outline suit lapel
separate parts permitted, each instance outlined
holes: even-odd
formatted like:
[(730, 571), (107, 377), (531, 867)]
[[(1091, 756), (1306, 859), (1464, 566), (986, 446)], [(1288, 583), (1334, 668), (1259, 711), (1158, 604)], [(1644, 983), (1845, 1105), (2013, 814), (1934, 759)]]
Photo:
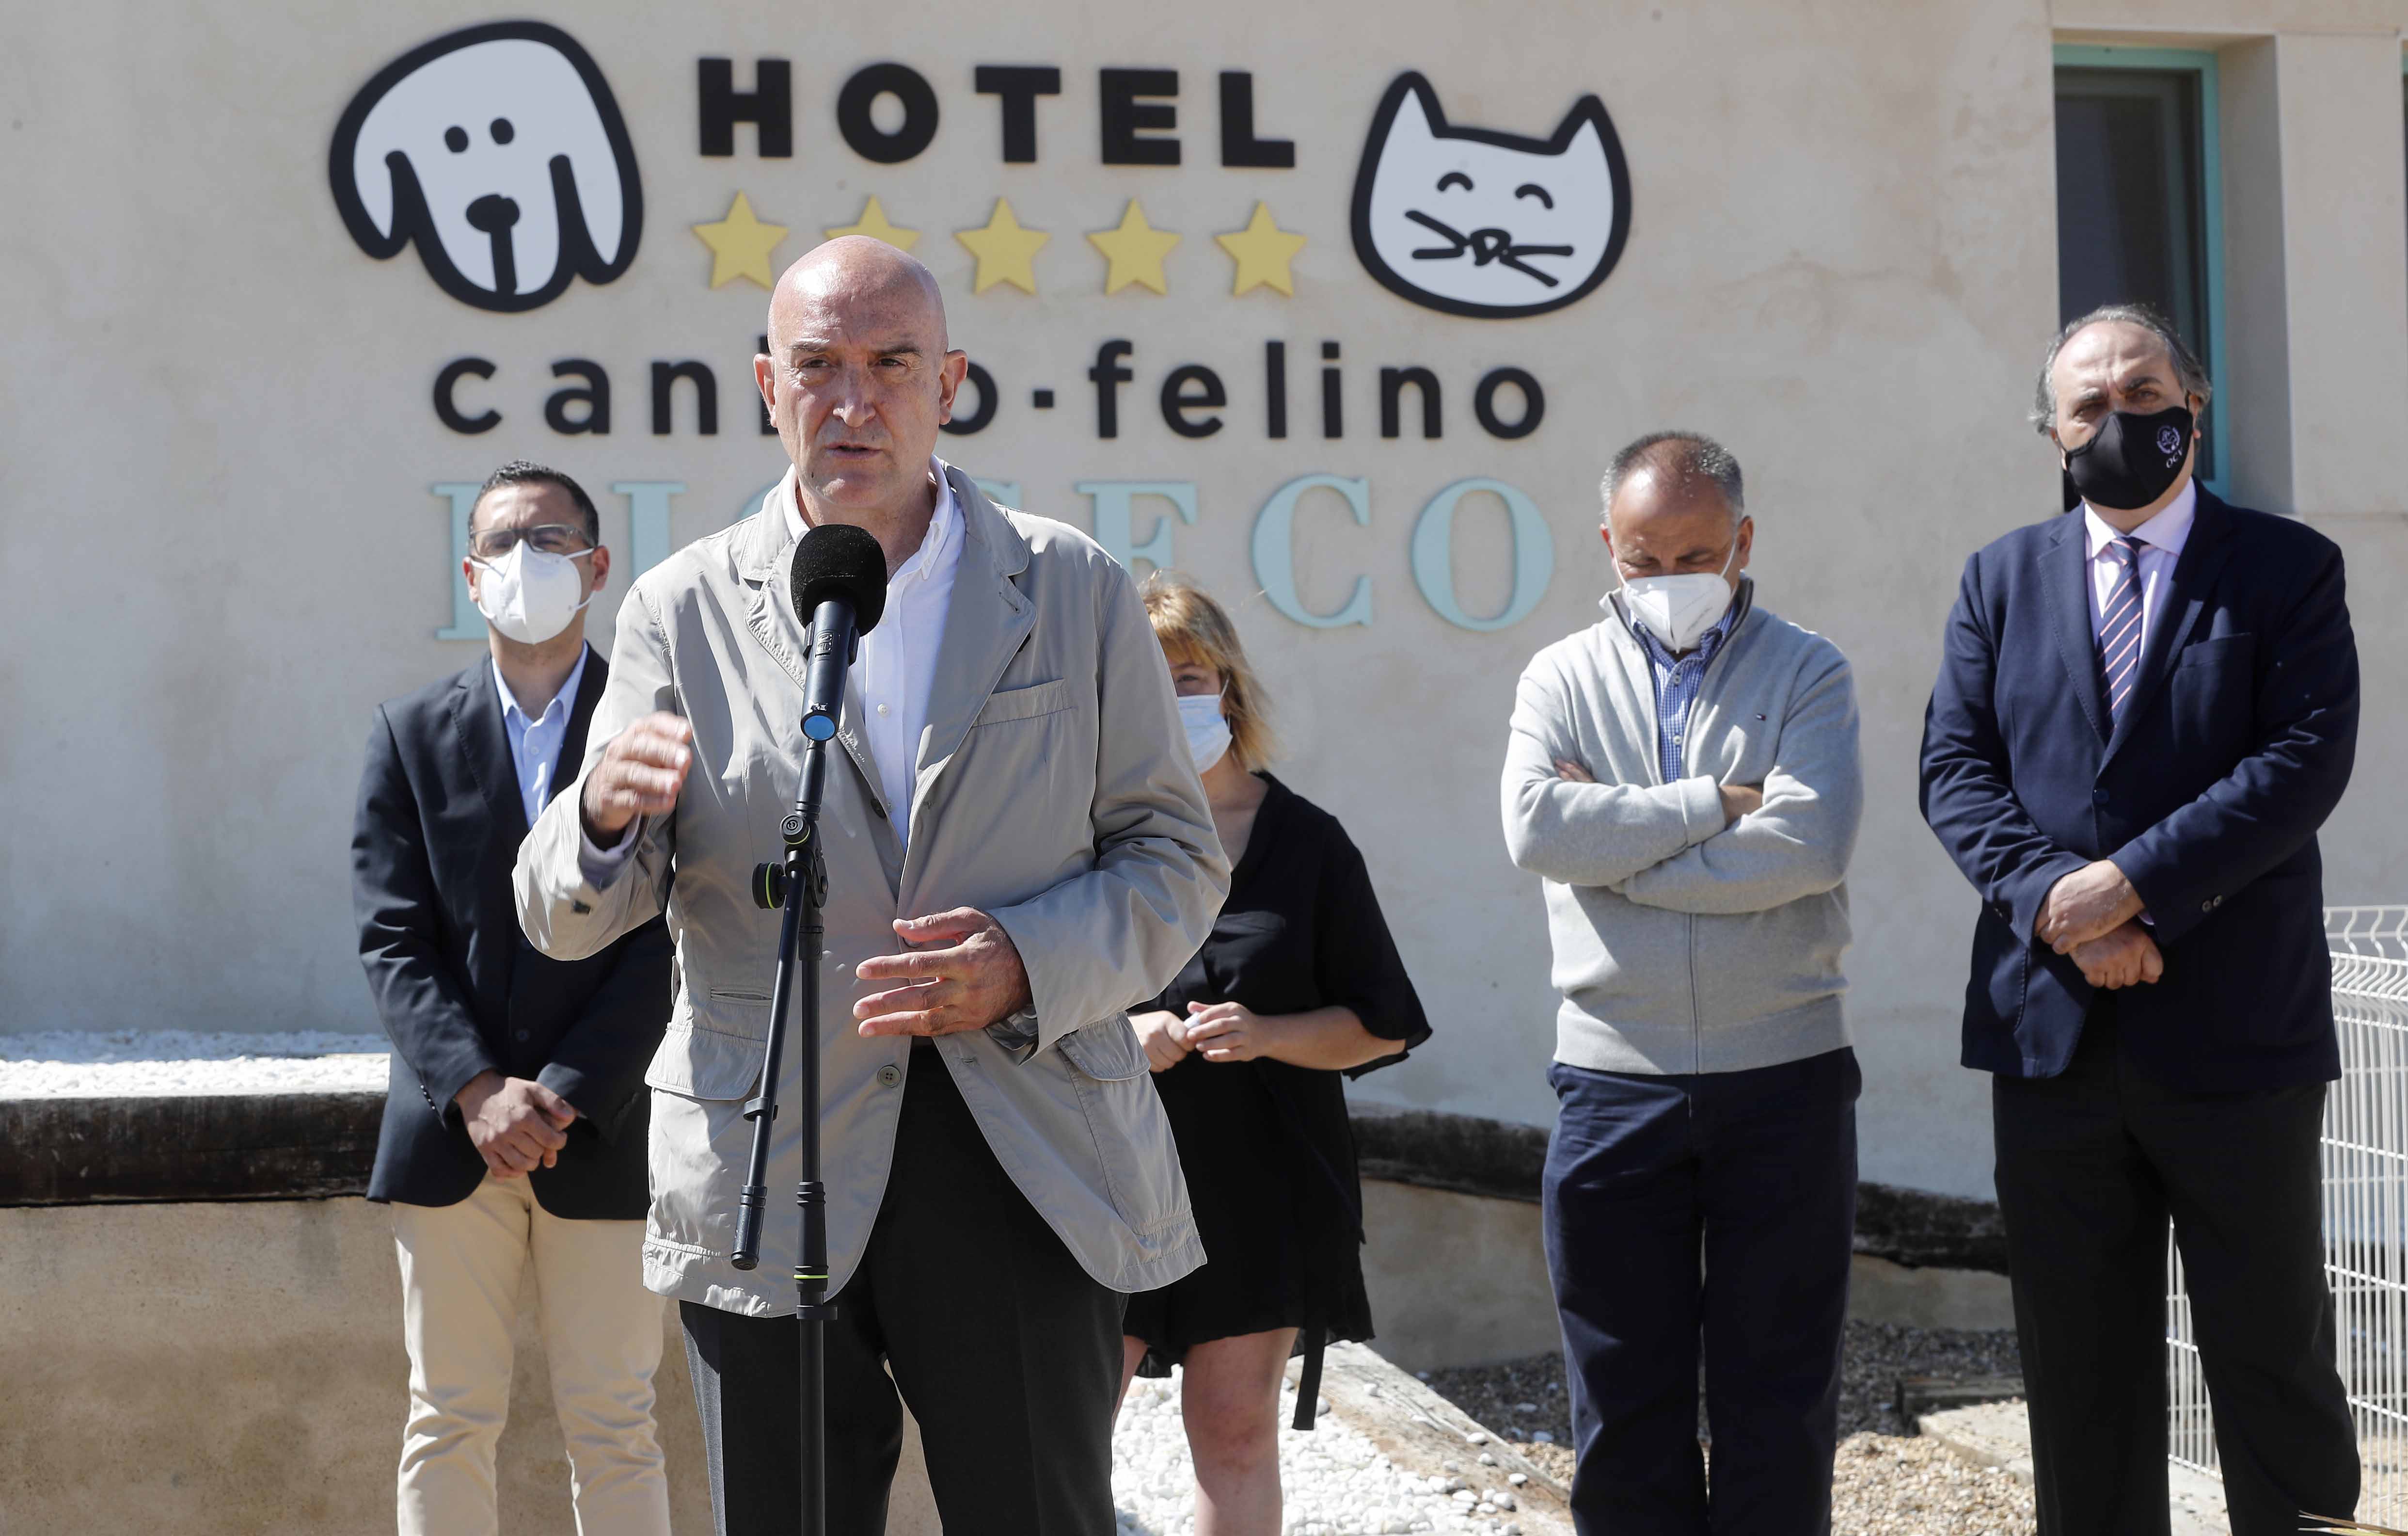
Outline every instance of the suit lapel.
[(607, 662), (588, 645), (586, 652), (583, 673), (576, 698), (572, 701), (570, 715), (558, 757), (548, 783), (547, 801), (581, 772), (591, 721), (603, 692), (608, 674)]
[(2060, 517), (2057, 540), (2042, 558), (2042, 583), (2053, 614), (2057, 651), (2071, 682), (2073, 695), (2100, 742), (2105, 742), (2112, 733), (2090, 612), (2088, 553), (2083, 512), (2078, 509)]
[[(807, 687), (808, 627), (795, 615), (791, 595), (792, 554), (797, 542), (787, 537), (784, 509), (793, 496), (791, 472), (765, 499), (761, 510), (753, 515), (738, 553), (738, 576), (755, 588), (747, 617), (748, 627), (800, 691)], [(845, 702), (837, 738), (862, 775), (873, 800), (882, 799), (881, 781), (867, 745), (857, 728), (863, 707), (854, 675), (849, 670)]]
[(488, 656), (463, 673), (452, 696), (452, 716), (462, 757), (488, 805), (495, 827), (514, 845), (525, 837), (528, 827), (502, 716), (499, 695), (494, 682), (492, 660)]
[(1035, 604), (1012, 580), (1027, 567), (1029, 553), (1025, 541), (966, 476), (948, 468), (948, 480), (964, 519), (964, 539), (931, 687), (927, 722), (914, 772), (914, 797), (924, 797), (929, 782), (956, 754), (977, 716), (1036, 623)]
[(2230, 519), (2223, 503), (2201, 486), (2199, 490), (2190, 535), (2167, 579), (2166, 588), (2153, 616), (2133, 690), (2107, 749), (2110, 759), (2124, 746), (2169, 670), (2171, 660), (2186, 641), (2207, 606), (2207, 600), (2229, 552), (2226, 538)]

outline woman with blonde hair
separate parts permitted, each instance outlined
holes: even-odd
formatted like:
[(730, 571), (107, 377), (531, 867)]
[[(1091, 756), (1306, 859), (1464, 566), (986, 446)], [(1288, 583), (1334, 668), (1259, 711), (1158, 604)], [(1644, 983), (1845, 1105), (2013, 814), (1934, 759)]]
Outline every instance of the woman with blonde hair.
[(1232, 870), (1229, 896), (1204, 947), (1160, 997), (1131, 1014), (1175, 1133), (1208, 1263), (1165, 1289), (1131, 1296), (1125, 1320), (1126, 1372), (1163, 1375), (1182, 1365), (1182, 1412), (1196, 1471), (1197, 1536), (1268, 1536), (1282, 1529), (1277, 1435), (1279, 1386), (1285, 1363), (1300, 1343), (1307, 1357), (1297, 1424), (1309, 1428), (1323, 1342), (1372, 1337), (1360, 1264), (1361, 1198), (1340, 1077), (1398, 1061), (1431, 1031), (1382, 916), (1361, 856), (1335, 819), (1263, 770), (1271, 748), (1260, 688), (1226, 611), (1190, 580), (1159, 571), (1143, 584), (1143, 601), (1169, 664), (1191, 748)]

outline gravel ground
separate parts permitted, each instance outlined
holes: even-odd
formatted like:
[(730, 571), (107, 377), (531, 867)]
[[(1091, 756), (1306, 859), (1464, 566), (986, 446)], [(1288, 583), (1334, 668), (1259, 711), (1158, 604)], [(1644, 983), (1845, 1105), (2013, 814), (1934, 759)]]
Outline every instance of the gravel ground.
[(0, 1098), (92, 1097), (355, 1090), (381, 1091), (386, 1087), (389, 1046), (384, 1037), (313, 1031), (244, 1034), (121, 1030), (106, 1032), (53, 1031), (0, 1034)]
[[(1895, 1412), (1896, 1382), (1906, 1374), (1956, 1378), (2017, 1374), (2020, 1369), (2013, 1333), (1930, 1330), (1852, 1322), (1847, 1328), (1840, 1416), (1842, 1440), (1835, 1464), (1834, 1532), (1840, 1536), (2020, 1536), (2035, 1530), (2030, 1491), (2005, 1472), (1971, 1467), (1927, 1440), (1909, 1436)], [(1428, 1374), (1430, 1385), (1516, 1447), (1558, 1481), (1569, 1484), (1572, 1468), (1570, 1416), (1560, 1357), (1546, 1355), (1480, 1370), (1445, 1371)]]
[[(1494, 1472), (1470, 1464), (1427, 1478), (1400, 1471), (1362, 1434), (1326, 1412), (1310, 1433), (1286, 1428), (1295, 1399), (1283, 1391), (1280, 1451), (1286, 1536), (1378, 1536), (1383, 1533), (1469, 1531), (1497, 1536), (1519, 1536), (1512, 1490)], [(1138, 1379), (1133, 1382), (1115, 1430), (1113, 1483), (1119, 1536), (1189, 1536), (1194, 1530), (1192, 1470), (1179, 1404), (1180, 1376)]]

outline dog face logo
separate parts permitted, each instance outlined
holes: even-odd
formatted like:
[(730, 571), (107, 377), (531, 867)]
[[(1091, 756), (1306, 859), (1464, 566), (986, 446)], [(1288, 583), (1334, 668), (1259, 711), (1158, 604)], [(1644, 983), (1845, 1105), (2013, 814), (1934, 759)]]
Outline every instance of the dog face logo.
[(1629, 216), (1629, 180), (1618, 137), (1598, 96), (1582, 96), (1546, 140), (1448, 124), (1426, 79), (1411, 71), (1393, 81), (1376, 110), (1355, 178), (1352, 231), (1358, 258), (1380, 283), (1413, 303), (1456, 315), (1496, 319), (1540, 314), (1567, 306), (1592, 291), (1611, 272), (1626, 243)]
[(641, 193), (632, 147), (613, 96), (590, 55), (564, 31), (537, 22), (509, 22), (470, 27), (432, 40), (387, 65), (352, 98), (337, 124), (328, 161), (334, 195), (349, 231), (364, 252), (384, 261), (414, 242), (430, 277), (450, 295), (482, 309), (506, 312), (531, 310), (557, 297), (576, 276), (605, 284), (624, 271), (635, 255), (641, 225)]

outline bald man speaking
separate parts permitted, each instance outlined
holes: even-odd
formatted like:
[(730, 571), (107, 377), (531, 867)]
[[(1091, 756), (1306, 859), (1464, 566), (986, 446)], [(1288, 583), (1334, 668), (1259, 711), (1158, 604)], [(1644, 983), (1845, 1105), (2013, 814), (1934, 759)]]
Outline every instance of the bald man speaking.
[[(1228, 873), (1187, 748), (1162, 653), (1125, 571), (1068, 525), (1000, 508), (933, 452), (966, 370), (927, 269), (882, 242), (850, 237), (816, 248), (780, 279), (755, 379), (794, 467), (753, 516), (683, 549), (637, 581), (624, 604), (582, 776), (534, 825), (514, 871), (523, 928), (548, 955), (580, 958), (665, 911), (678, 958), (674, 1012), (653, 1066), (645, 1283), (680, 1301), (721, 1536), (792, 1532), (797, 1524), (798, 1365), (790, 1275), (799, 1233), (773, 1204), (756, 1270), (730, 1264), (781, 926), (748, 893), (754, 863), (774, 856), (799, 780), (808, 644), (787, 588), (795, 545), (808, 527), (841, 522), (873, 533), (888, 559), (887, 605), (851, 673), (823, 812), (829, 890), (821, 1012), (821, 1114), (835, 1318), (827, 1331), (829, 1530), (877, 1536), (900, 1445), (899, 1393), (919, 1423), (939, 1515), (953, 1531), (1111, 1532), (1111, 1437), (1125, 1293), (1161, 1286), (1203, 1262), (1172, 1141), (1124, 1010), (1161, 991), (1209, 933)], [(791, 1189), (799, 1176), (798, 1052), (786, 1055), (769, 1186)]]

